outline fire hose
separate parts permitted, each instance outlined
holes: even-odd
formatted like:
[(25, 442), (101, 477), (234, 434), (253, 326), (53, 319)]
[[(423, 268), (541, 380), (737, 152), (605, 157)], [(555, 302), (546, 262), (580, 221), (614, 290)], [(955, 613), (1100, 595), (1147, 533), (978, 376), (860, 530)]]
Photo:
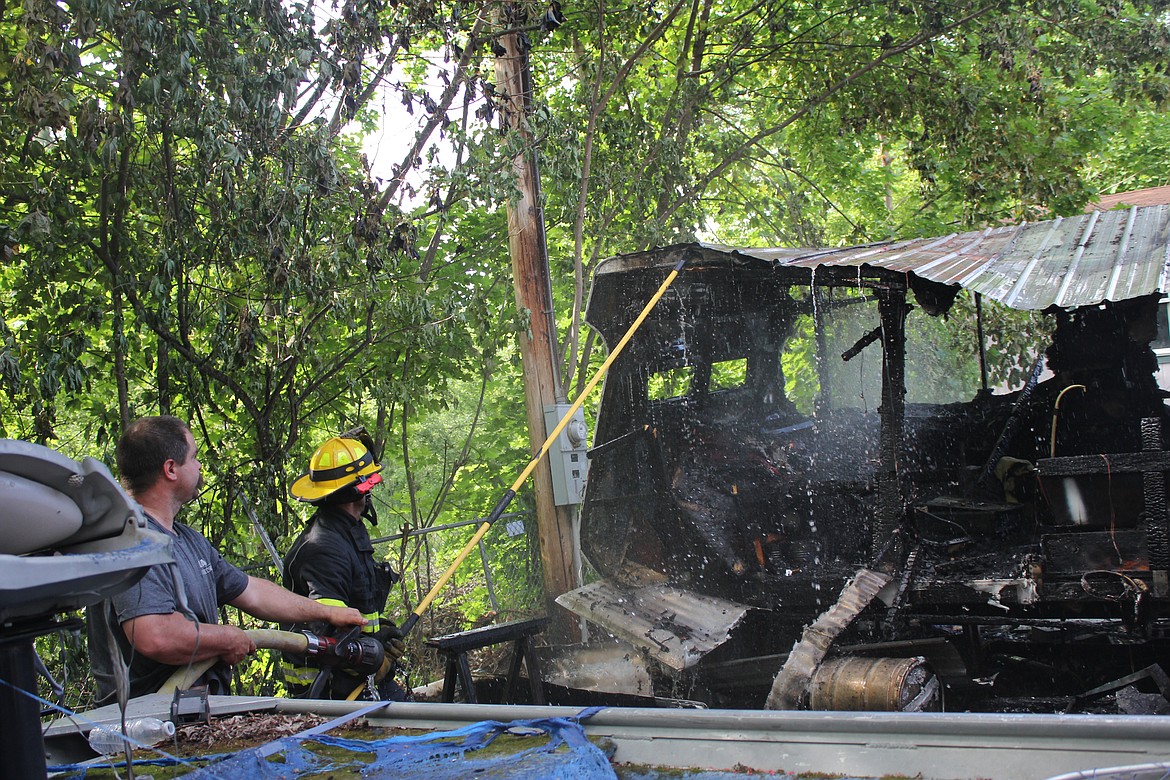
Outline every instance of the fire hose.
[[(247, 629), (246, 633), (258, 648), (275, 650), (306, 656), (324, 669), (338, 665), (357, 676), (373, 675), (379, 681), (388, 674), (392, 666), (381, 643), (372, 637), (352, 630), (338, 637), (326, 637), (307, 632), (293, 632), (270, 629)], [(188, 688), (219, 660), (212, 658), (180, 668), (159, 688), (158, 693), (168, 694)], [(358, 687), (350, 697), (355, 698), (362, 688)]]

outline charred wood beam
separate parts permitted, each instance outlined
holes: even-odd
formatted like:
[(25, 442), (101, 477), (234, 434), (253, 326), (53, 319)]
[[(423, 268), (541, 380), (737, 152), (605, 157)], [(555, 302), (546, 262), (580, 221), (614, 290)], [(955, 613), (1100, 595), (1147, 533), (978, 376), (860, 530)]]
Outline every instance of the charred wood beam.
[(981, 388), (984, 394), (988, 392), (988, 372), (986, 356), (986, 350), (983, 315), (982, 308), (982, 295), (975, 291), (974, 296), (976, 315), (977, 334), (979, 359), (981, 379)]
[(1170, 471), (1170, 452), (1159, 451), (1101, 454), (1040, 459), (1037, 463), (1037, 472), (1043, 476), (1070, 476), (1131, 473), (1165, 472)]
[(1023, 418), (1023, 412), (1027, 408), (1029, 399), (1042, 373), (1045, 362), (1045, 355), (1041, 354), (1034, 363), (1030, 372), (1028, 379), (1020, 392), (1010, 415), (985, 464), (981, 474), (980, 485), (987, 490), (991, 490), (995, 484), (994, 476), (995, 468), (999, 461), (1005, 454)]
[[(818, 310), (822, 309), (825, 311), (834, 311), (845, 308), (874, 302), (876, 297), (868, 295), (860, 295), (838, 298), (825, 295), (816, 304)], [(821, 292), (823, 294), (835, 288), (818, 284), (814, 289)]]
[[(877, 516), (872, 531), (872, 549), (875, 555), (884, 549), (902, 520), (905, 512), (905, 505), (899, 473), (899, 458), (904, 446), (905, 400), (905, 321), (909, 310), (905, 297), (905, 289), (879, 292), (880, 329), (883, 348), (882, 404), (879, 410), (881, 422), (880, 445), (880, 463), (875, 476), (877, 491)], [(891, 560), (896, 561), (901, 558), (901, 550), (894, 549)]]
[[(819, 266), (817, 269), (816, 286), (828, 289), (843, 288), (853, 290), (865, 289), (879, 295), (886, 292), (891, 292), (904, 295), (907, 287), (900, 273), (896, 277), (885, 277), (865, 275), (858, 276), (855, 267), (833, 266)], [(808, 277), (804, 276), (798, 283), (809, 284)]]
[(882, 327), (878, 326), (868, 333), (863, 336), (849, 349), (842, 353), (841, 358), (844, 362), (848, 362), (859, 354), (868, 346), (881, 338), (882, 331)]
[[(1143, 491), (1144, 511), (1147, 521), (1147, 545), (1154, 597), (1162, 598), (1170, 595), (1170, 516), (1167, 511), (1164, 469), (1143, 470)], [(1141, 424), (1143, 450), (1147, 453), (1163, 456), (1161, 422), (1159, 418), (1143, 418)]]
[(914, 615), (914, 619), (923, 624), (936, 625), (976, 626), (980, 625), (1004, 627), (1038, 627), (1059, 628), (1063, 627), (1083, 629), (1089, 628), (1100, 629), (1117, 629), (1128, 633), (1128, 625), (1123, 617), (1083, 618), (1013, 618), (990, 616), (948, 614), (946, 615)]

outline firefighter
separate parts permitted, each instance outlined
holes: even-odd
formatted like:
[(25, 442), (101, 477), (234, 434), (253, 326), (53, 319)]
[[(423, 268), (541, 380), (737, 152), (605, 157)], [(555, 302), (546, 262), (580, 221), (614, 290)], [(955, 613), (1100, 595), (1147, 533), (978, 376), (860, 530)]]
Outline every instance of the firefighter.
[[(369, 622), (362, 630), (382, 643), (392, 671), (379, 679), (354, 673), (342, 666), (315, 667), (307, 657), (287, 654), (283, 658), (284, 677), (293, 696), (340, 699), (371, 698), (403, 700), (407, 692), (393, 681), (392, 664), (400, 658), (405, 647), (401, 634), (393, 622), (382, 616), (390, 590), (399, 577), (388, 563), (376, 561), (370, 536), (363, 519), (376, 526), (377, 518), (369, 491), (381, 481), (381, 466), (374, 457), (372, 439), (361, 430), (328, 439), (313, 453), (308, 471), (299, 477), (289, 489), (294, 498), (316, 507), (314, 513), (284, 558), (284, 585), (291, 591), (328, 604), (357, 608)], [(331, 632), (327, 625), (313, 623), (282, 626), (291, 631)], [(338, 636), (335, 631), (324, 636)]]

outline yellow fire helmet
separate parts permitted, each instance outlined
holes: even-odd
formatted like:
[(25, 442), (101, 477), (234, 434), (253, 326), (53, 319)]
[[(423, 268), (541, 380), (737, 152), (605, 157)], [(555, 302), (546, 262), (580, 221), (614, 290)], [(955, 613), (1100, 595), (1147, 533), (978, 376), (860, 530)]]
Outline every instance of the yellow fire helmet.
[(328, 440), (317, 449), (311, 458), (309, 471), (298, 478), (289, 489), (295, 499), (310, 503), (317, 503), (336, 492), (352, 486), (358, 494), (365, 494), (383, 479), (378, 473), (383, 466), (375, 462), (373, 455), (363, 443), (355, 439), (335, 437)]

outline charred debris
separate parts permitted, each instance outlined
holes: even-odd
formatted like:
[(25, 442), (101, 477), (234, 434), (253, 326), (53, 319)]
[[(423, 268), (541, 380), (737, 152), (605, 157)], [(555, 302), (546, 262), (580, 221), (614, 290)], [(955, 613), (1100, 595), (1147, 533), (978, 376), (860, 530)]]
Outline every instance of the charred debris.
[[(1005, 232), (1002, 243), (966, 253), (965, 285), (940, 276), (940, 253), (915, 256), (896, 245), (907, 269), (867, 252), (803, 255), (792, 250), (740, 250), (695, 243), (611, 259), (595, 275), (587, 318), (612, 345), (673, 264), (685, 257), (685, 269), (610, 370), (600, 405), (582, 521), (582, 551), (598, 577), (558, 601), (623, 642), (612, 650), (614, 664), (644, 666), (643, 692), (724, 707), (901, 710), (1091, 709), (1094, 700), (1123, 688), (1166, 695), (1170, 623), (1167, 412), (1151, 346), (1160, 299), (1157, 282), (1118, 285), (1089, 305), (1041, 305), (1040, 284), (1067, 300), (1091, 269), (1073, 262), (1071, 239), (1062, 261), (1030, 250), (1016, 263), (1022, 236)], [(907, 318), (944, 315), (960, 291), (987, 269), (1008, 277), (997, 284), (1051, 317), (1053, 335), (1024, 362), (1036, 365), (1024, 387), (997, 392), (980, 386), (958, 402), (919, 403), (907, 396), (908, 366), (924, 359), (907, 336)], [(1102, 268), (1126, 263), (1133, 279), (1146, 261), (1115, 240)], [(1165, 260), (1165, 211), (1160, 212), (1161, 250), (1146, 252), (1159, 273)], [(1090, 230), (1069, 224), (1084, 249)]]

